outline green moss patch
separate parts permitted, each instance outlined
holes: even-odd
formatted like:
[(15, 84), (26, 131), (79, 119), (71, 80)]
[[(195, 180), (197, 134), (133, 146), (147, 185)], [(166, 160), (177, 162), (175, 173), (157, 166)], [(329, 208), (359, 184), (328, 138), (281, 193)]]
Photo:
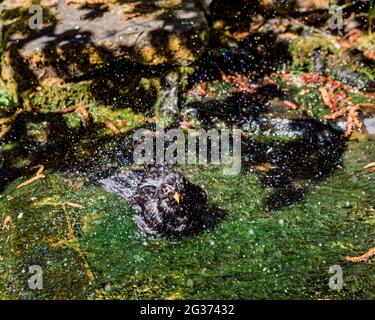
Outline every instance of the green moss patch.
[[(132, 218), (135, 213), (125, 202), (96, 185), (82, 186), (78, 190), (71, 185), (78, 180), (76, 176), (48, 173), (47, 177), (19, 190), (14, 187), (27, 177), (15, 181), (0, 198), (1, 215), (11, 215), (13, 222), (10, 231), (0, 231), (2, 266), (6, 271), (1, 273), (2, 295), (6, 297), (19, 297), (23, 294), (30, 298), (69, 297), (138, 299), (187, 298), (210, 299), (248, 298), (252, 299), (285, 298), (332, 299), (351, 298), (356, 299), (373, 298), (373, 263), (353, 265), (345, 262), (344, 256), (362, 253), (373, 245), (375, 192), (375, 177), (361, 168), (369, 162), (375, 151), (375, 144), (367, 142), (352, 143), (346, 155), (344, 168), (320, 184), (311, 186), (307, 196), (303, 201), (277, 211), (267, 211), (264, 202), (275, 190), (262, 187), (257, 176), (247, 172), (233, 177), (222, 175), (222, 167), (180, 167), (189, 179), (208, 190), (211, 206), (227, 211), (227, 217), (213, 229), (194, 236), (172, 241), (147, 239), (138, 230)], [(45, 276), (46, 288), (38, 293), (27, 289), (26, 274), (21, 271), (33, 263), (46, 268)], [(329, 290), (329, 267), (338, 264), (343, 268), (344, 286), (340, 292)], [(74, 233), (73, 241), (65, 242), (70, 235), (62, 204), (64, 200), (83, 205), (83, 210), (65, 205)], [(90, 283), (88, 272), (93, 272), (95, 283)], [(77, 247), (87, 260), (86, 267)]]

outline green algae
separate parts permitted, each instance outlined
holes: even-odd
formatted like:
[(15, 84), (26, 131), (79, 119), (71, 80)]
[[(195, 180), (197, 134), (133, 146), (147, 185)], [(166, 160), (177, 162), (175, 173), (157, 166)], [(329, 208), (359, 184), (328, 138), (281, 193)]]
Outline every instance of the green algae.
[(18, 105), (13, 96), (8, 92), (0, 89), (0, 117), (2, 117), (9, 114), (13, 112), (17, 106)]
[[(16, 180), (0, 195), (0, 223), (8, 215), (12, 217), (10, 230), (0, 230), (0, 298), (39, 299), (92, 299), (96, 298), (113, 299), (271, 299), (374, 299), (374, 263), (353, 265), (345, 262), (344, 256), (359, 254), (374, 246), (375, 177), (361, 168), (373, 159), (375, 143), (352, 141), (345, 157), (344, 167), (319, 184), (310, 183), (306, 199), (276, 211), (269, 210), (265, 203), (277, 190), (261, 186), (259, 175), (247, 171), (233, 177), (223, 175), (221, 166), (179, 167), (190, 180), (208, 189), (211, 207), (227, 211), (227, 217), (212, 230), (208, 230), (196, 236), (173, 240), (147, 239), (139, 232), (132, 218), (136, 213), (122, 200), (93, 184), (85, 184), (83, 178), (70, 174), (47, 171), (46, 177), (17, 191), (16, 186), (31, 177), (31, 173)], [(94, 157), (93, 147), (103, 150), (115, 147), (112, 143), (102, 146), (97, 137), (113, 133), (104, 127), (106, 122), (114, 123), (123, 134), (143, 124), (144, 118), (138, 107), (145, 103), (138, 103), (138, 97), (147, 92), (151, 99), (160, 88), (160, 78), (142, 78), (138, 85), (143, 89), (136, 93), (137, 82), (121, 86), (111, 81), (83, 81), (25, 91), (21, 95), (28, 111), (54, 112), (72, 106), (84, 104), (96, 128), (73, 145), (76, 156), (83, 161)], [(331, 43), (316, 36), (297, 40), (290, 47), (293, 59), (292, 69), (297, 73), (303, 70), (312, 71), (315, 67), (312, 56), (316, 48), (326, 53), (338, 53)], [(288, 86), (290, 96), (306, 108), (297, 112), (322, 119), (328, 112), (316, 85), (306, 95), (304, 87)], [(220, 80), (207, 85), (208, 100), (213, 97), (224, 100), (230, 92), (236, 90), (235, 86)], [(31, 290), (27, 285), (29, 265), (41, 265), (44, 273), (44, 290)], [(329, 289), (329, 266), (342, 265), (344, 276), (344, 288), (338, 292)], [(72, 112), (62, 116), (68, 127), (75, 130), (87, 124), (77, 113)], [(23, 148), (17, 140), (0, 146), (1, 153), (6, 154), (18, 147)], [(19, 20), (6, 31), (5, 39), (15, 30), (23, 30), (24, 11)], [(356, 93), (350, 93), (353, 103), (374, 101)], [(17, 168), (29, 164), (29, 158), (20, 157), (12, 160)], [(100, 99), (94, 92), (103, 87), (110, 90), (107, 99)], [(40, 123), (31, 123), (33, 137), (41, 136)], [(203, 97), (186, 96), (188, 102), (207, 102)], [(358, 70), (371, 79), (373, 70), (366, 68)], [(113, 92), (123, 99), (112, 106)], [(105, 158), (99, 166), (112, 165)], [(291, 137), (275, 137), (283, 141)], [(83, 207), (68, 205), (66, 201)], [(99, 55), (96, 63), (101, 64)], [(188, 75), (193, 70), (185, 70)]]
[[(173, 240), (146, 239), (138, 230), (132, 218), (135, 213), (124, 201), (94, 185), (82, 186), (78, 189), (72, 188), (72, 183), (81, 180), (74, 175), (47, 173), (47, 177), (19, 190), (14, 187), (27, 177), (19, 179), (10, 185), (0, 199), (1, 215), (12, 215), (13, 223), (10, 230), (0, 232), (1, 267), (7, 271), (0, 273), (1, 296), (23, 298), (65, 298), (178, 299), (196, 298), (200, 299), (235, 298), (264, 299), (271, 298), (346, 299), (373, 298), (374, 263), (352, 265), (345, 262), (344, 257), (362, 252), (373, 246), (375, 194), (375, 177), (361, 168), (372, 159), (375, 149), (374, 142), (352, 142), (345, 157), (344, 167), (320, 184), (310, 185), (309, 192), (304, 200), (277, 211), (268, 211), (263, 203), (276, 190), (260, 186), (259, 176), (246, 171), (237, 176), (223, 176), (220, 166), (179, 167), (190, 180), (202, 186), (208, 191), (211, 205), (227, 212), (227, 217), (212, 230), (208, 230), (196, 236)], [(45, 290), (33, 291), (27, 288), (27, 274), (22, 272), (31, 264), (41, 265), (45, 271)], [(328, 289), (329, 267), (337, 264), (343, 267), (344, 287), (338, 292)], [(83, 209), (66, 206), (75, 236), (67, 242), (69, 231), (63, 206), (64, 200), (82, 205)], [(88, 262), (86, 266), (77, 252), (81, 252)], [(95, 283), (89, 280), (88, 272), (93, 272)]]
[[(44, 113), (49, 112), (57, 112), (67, 108), (81, 105), (85, 106), (86, 110), (95, 124), (103, 124), (108, 121), (115, 123), (119, 121), (127, 122), (126, 131), (129, 131), (143, 124), (144, 115), (128, 107), (116, 108), (104, 104), (93, 95), (93, 85), (92, 81), (82, 81), (78, 83), (72, 83), (44, 88), (37, 91), (26, 92), (24, 95), (25, 104), (36, 111), (43, 110)], [(84, 119), (80, 118), (77, 113), (67, 113), (64, 117), (69, 127), (73, 129), (79, 127), (84, 123)]]
[[(2, 284), (1, 289), (3, 296), (6, 289), (6, 298), (24, 298), (28, 299), (37, 298), (52, 298), (56, 299), (67, 298), (85, 298), (89, 289), (89, 282), (82, 264), (82, 259), (70, 248), (75, 244), (69, 238), (66, 218), (60, 197), (64, 197), (58, 184), (52, 175), (40, 183), (33, 184), (10, 195), (7, 191), (2, 195), (2, 204), (7, 204), (2, 209), (2, 213), (12, 216), (12, 234), (1, 233), (2, 249), (1, 255), (7, 259), (0, 277)], [(44, 290), (31, 291), (28, 286), (28, 267), (32, 265), (40, 265), (43, 269), (44, 283)], [(60, 196), (55, 194), (60, 192)]]

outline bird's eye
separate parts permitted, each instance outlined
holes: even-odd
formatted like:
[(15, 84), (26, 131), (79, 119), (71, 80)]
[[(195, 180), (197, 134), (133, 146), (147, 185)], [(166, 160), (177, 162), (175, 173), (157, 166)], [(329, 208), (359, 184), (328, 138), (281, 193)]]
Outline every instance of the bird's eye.
[(163, 194), (168, 195), (174, 194), (173, 193), (174, 191), (171, 187), (167, 186), (169, 187), (165, 187), (163, 190)]

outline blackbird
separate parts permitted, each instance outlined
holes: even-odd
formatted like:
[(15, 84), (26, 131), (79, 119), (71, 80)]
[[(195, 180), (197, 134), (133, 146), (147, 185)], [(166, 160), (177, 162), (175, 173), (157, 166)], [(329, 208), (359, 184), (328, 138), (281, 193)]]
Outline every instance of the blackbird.
[(181, 173), (169, 170), (163, 166), (151, 166), (143, 170), (129, 172), (116, 175), (98, 181), (104, 188), (104, 189), (125, 199), (139, 214), (133, 218), (138, 226), (146, 235), (158, 237), (175, 237), (186, 234), (193, 233), (197, 229), (201, 229), (203, 222), (202, 218), (206, 207), (208, 197), (207, 192), (198, 186), (188, 181)]

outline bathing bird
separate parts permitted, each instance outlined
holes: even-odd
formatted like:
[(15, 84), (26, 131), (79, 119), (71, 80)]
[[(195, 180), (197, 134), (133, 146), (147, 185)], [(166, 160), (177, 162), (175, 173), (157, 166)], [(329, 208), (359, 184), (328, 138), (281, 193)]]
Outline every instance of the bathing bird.
[(150, 166), (143, 170), (131, 171), (106, 178), (98, 181), (108, 192), (116, 194), (127, 201), (138, 213), (134, 218), (134, 220), (140, 229), (148, 236), (161, 237), (177, 237), (181, 235), (191, 234), (203, 227), (204, 222), (203, 218), (206, 207), (208, 195), (207, 192), (200, 187), (190, 182), (180, 173), (175, 171), (171, 171), (163, 166)]

